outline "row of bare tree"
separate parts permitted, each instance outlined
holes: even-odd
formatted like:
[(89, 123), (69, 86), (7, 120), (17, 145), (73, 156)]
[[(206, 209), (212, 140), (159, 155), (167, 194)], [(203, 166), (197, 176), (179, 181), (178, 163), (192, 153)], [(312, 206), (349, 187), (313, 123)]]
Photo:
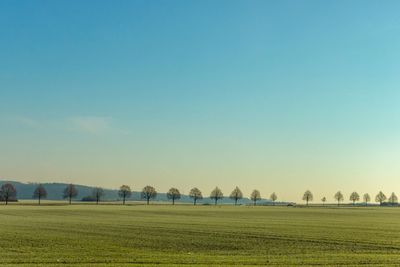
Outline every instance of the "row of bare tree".
[[(16, 200), (17, 191), (11, 183), (6, 183), (1, 186), (0, 193), (0, 199), (4, 200), (7, 205), (10, 200)], [(71, 204), (73, 199), (78, 196), (78, 191), (74, 184), (68, 184), (63, 191), (63, 198), (68, 200), (69, 204)], [(149, 204), (150, 200), (155, 199), (157, 195), (157, 192), (153, 186), (146, 186), (142, 189), (141, 198), (145, 200)], [(39, 206), (42, 199), (47, 198), (47, 191), (43, 185), (39, 184), (35, 189), (33, 193), (33, 198), (38, 200)], [(126, 200), (130, 198), (132, 194), (131, 188), (127, 185), (122, 185), (119, 189), (118, 194), (122, 199), (122, 203), (125, 204)], [(175, 201), (181, 199), (181, 192), (176, 188), (171, 188), (167, 193), (167, 198), (171, 200), (174, 205)], [(91, 199), (95, 200), (97, 204), (105, 195), (103, 188), (98, 187), (93, 188)], [(203, 199), (202, 193), (197, 187), (190, 189), (189, 197), (193, 199), (194, 206), (198, 202), (196, 201)], [(210, 193), (210, 198), (214, 200), (215, 204), (224, 197), (222, 191), (217, 187)], [(237, 186), (231, 193), (230, 198), (234, 200), (237, 206), (238, 201), (243, 198), (243, 194)], [(254, 190), (251, 195), (251, 199), (255, 205), (258, 200), (261, 200), (261, 196), (259, 190)], [(275, 192), (270, 196), (274, 203), (277, 199)]]
[[(379, 191), (375, 198), (375, 202), (379, 203), (381, 206), (387, 199), (390, 205), (396, 205), (398, 202), (398, 198), (394, 192), (393, 191), (389, 198), (387, 198), (385, 194), (381, 191)], [(349, 200), (355, 205), (357, 201), (358, 203), (360, 200), (360, 195), (356, 192), (352, 192), (350, 195)], [(334, 196), (335, 201), (337, 201), (337, 205), (339, 206), (344, 200), (344, 196), (341, 191), (338, 191)], [(307, 206), (310, 201), (313, 201), (313, 194), (308, 190), (304, 193), (303, 198), (303, 200), (306, 201)], [(369, 194), (365, 193), (363, 196), (363, 201), (367, 206), (369, 202), (371, 202), (371, 198)], [(324, 206), (327, 200), (328, 199), (324, 196), (321, 200)]]
[[(0, 199), (4, 201), (7, 205), (10, 200), (15, 200), (16, 198), (17, 192), (14, 186), (9, 183), (1, 185), (0, 192)], [(74, 184), (68, 184), (63, 191), (63, 198), (68, 200), (71, 205), (72, 199), (77, 198), (78, 192)], [(157, 196), (157, 192), (153, 186), (146, 186), (142, 189), (141, 196), (142, 199), (146, 200), (147, 204)], [(39, 206), (42, 199), (47, 198), (47, 191), (43, 185), (39, 184), (35, 189), (33, 193), (33, 198), (38, 200)], [(132, 190), (128, 185), (122, 185), (119, 189), (118, 194), (122, 199), (122, 203), (125, 204), (127, 199), (131, 198)], [(167, 193), (167, 198), (171, 200), (173, 205), (174, 203), (181, 198), (181, 192), (176, 188), (171, 188)], [(193, 204), (196, 205), (197, 201), (203, 199), (202, 193), (197, 187), (190, 189), (189, 197), (193, 199)], [(243, 199), (243, 192), (236, 186), (228, 198), (232, 199), (237, 206), (239, 200)], [(218, 201), (224, 198), (222, 191), (217, 186), (210, 194), (210, 199), (214, 200), (214, 204), (217, 205)], [(92, 197), (96, 202), (98, 204), (105, 194), (103, 189), (99, 187), (94, 187), (92, 193)], [(261, 193), (257, 190), (253, 190), (250, 196), (250, 198), (256, 206), (257, 201), (261, 200)], [(382, 191), (381, 191), (375, 196), (375, 201), (381, 205), (388, 199)], [(303, 199), (308, 207), (309, 202), (313, 201), (313, 194), (308, 190), (303, 194)], [(353, 192), (350, 196), (349, 200), (355, 205), (356, 202), (360, 201), (360, 197), (357, 192)], [(337, 201), (338, 205), (344, 201), (344, 197), (340, 190), (334, 195), (334, 199)], [(398, 199), (394, 192), (392, 193), (388, 200), (391, 205), (397, 204)], [(366, 205), (371, 201), (371, 196), (367, 193), (363, 195), (363, 200)], [(274, 191), (270, 196), (270, 199), (274, 206), (278, 196)], [(328, 198), (323, 197), (321, 200), (324, 206)]]

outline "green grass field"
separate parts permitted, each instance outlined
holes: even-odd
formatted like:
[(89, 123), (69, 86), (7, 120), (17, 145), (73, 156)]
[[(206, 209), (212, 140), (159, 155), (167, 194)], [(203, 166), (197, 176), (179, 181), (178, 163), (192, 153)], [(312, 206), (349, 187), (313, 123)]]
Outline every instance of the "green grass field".
[(400, 266), (400, 208), (312, 208), (229, 206), (149, 205), (151, 206), (137, 205), (128, 206), (110, 205), (35, 206), (15, 205), (0, 206), (0, 257), (2, 266), (200, 266), (296, 266), (300, 265), (309, 266), (317, 265), (344, 266), (374, 265), (379, 266)]

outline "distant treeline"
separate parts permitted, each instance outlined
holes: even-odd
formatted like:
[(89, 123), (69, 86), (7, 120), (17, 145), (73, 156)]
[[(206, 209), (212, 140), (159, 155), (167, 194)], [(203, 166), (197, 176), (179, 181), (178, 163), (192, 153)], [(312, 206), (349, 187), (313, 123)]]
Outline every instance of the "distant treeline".
[[(0, 188), (0, 201), (4, 201), (6, 205), (10, 202), (17, 201), (17, 189), (11, 182), (4, 182)], [(375, 202), (379, 203), (381, 206), (385, 205), (398, 206), (398, 199), (394, 191), (388, 198), (381, 190), (375, 197)], [(89, 201), (98, 203), (105, 198), (105, 190), (100, 187), (94, 187), (89, 195), (83, 197), (80, 201)], [(78, 188), (73, 184), (68, 184), (63, 189), (61, 197), (67, 200), (70, 205), (78, 195)], [(157, 192), (154, 187), (148, 185), (143, 188), (139, 197), (148, 204), (153, 200), (157, 198)], [(42, 200), (48, 198), (48, 192), (43, 184), (37, 184), (32, 191), (32, 198), (38, 200), (39, 206)], [(353, 205), (360, 204), (368, 205), (371, 201), (371, 196), (367, 193), (363, 194), (362, 199), (357, 192), (350, 193), (349, 200)], [(118, 191), (118, 195), (123, 205), (132, 197), (132, 191), (129, 185), (121, 185)], [(182, 195), (178, 189), (173, 187), (166, 194), (167, 199), (169, 199), (174, 206), (176, 200), (181, 199)], [(217, 205), (220, 200), (224, 199), (224, 193), (217, 187), (210, 192), (209, 198)], [(229, 199), (233, 200), (236, 206), (244, 197), (242, 192), (239, 187), (235, 187), (229, 196)], [(203, 199), (202, 191), (195, 187), (190, 190), (189, 196), (192, 200), (194, 205)], [(255, 206), (262, 199), (260, 191), (254, 189), (250, 195), (250, 199)], [(307, 190), (303, 195), (302, 199), (304, 200), (307, 206), (313, 201), (313, 195), (311, 191)], [(339, 207), (341, 203), (343, 203), (345, 198), (341, 191), (338, 191), (333, 197)], [(274, 192), (269, 196), (273, 206), (278, 199), (278, 195)], [(327, 198), (323, 197), (321, 201), (324, 206), (327, 202)]]

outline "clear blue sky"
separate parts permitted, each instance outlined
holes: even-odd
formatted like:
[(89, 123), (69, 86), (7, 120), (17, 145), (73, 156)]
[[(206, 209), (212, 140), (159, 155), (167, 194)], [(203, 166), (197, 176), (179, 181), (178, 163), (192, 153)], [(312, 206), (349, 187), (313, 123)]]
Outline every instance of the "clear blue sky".
[(379, 190), (400, 192), (400, 28), (400, 1), (108, 1), (20, 1), (2, 0), (0, 8), (0, 178), (24, 181), (62, 181), (116, 188), (123, 183), (130, 184), (135, 191), (150, 183), (163, 192), (173, 185), (187, 193), (192, 186), (198, 186), (206, 196), (218, 184), (227, 196), (237, 184), (247, 196), (255, 187), (267, 198), (274, 190), (280, 199), (299, 201), (303, 192), (309, 188), (318, 200), (325, 195), (329, 200), (338, 189), (347, 194), (354, 190), (374, 194)]

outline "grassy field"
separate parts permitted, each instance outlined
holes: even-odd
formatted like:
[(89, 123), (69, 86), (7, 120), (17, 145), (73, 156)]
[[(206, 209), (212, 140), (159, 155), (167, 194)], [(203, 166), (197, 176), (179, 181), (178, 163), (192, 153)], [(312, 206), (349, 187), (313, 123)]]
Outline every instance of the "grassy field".
[(184, 266), (297, 266), (301, 265), (308, 266), (318, 265), (343, 266), (375, 265), (380, 266), (400, 266), (400, 208), (309, 208), (230, 206), (198, 206), (178, 205), (174, 206), (160, 205), (135, 205), (129, 206), (107, 205), (38, 206), (26, 205), (0, 206), (0, 258), (3, 266)]

